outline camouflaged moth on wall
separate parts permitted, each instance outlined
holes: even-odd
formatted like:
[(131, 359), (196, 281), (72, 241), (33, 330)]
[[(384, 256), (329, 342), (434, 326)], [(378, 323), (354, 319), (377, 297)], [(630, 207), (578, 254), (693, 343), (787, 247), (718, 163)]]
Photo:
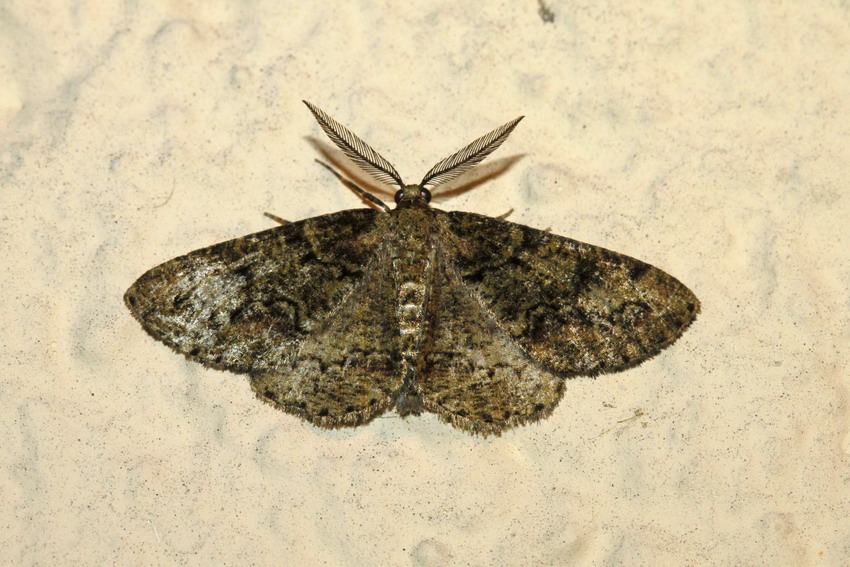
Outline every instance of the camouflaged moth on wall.
[(508, 122), (436, 164), (417, 185), (405, 185), (394, 167), (361, 139), (310, 103), (306, 103), (324, 131), (346, 156), (379, 181), (398, 184), (395, 210), (349, 181), (343, 181), (376, 208), (348, 210), (294, 222), (195, 251), (161, 264), (141, 276), (125, 294), (126, 305), (150, 335), (191, 359), (207, 366), (248, 375), (258, 398), (321, 427), (357, 426), (393, 408), (402, 416), (430, 411), (459, 429), (486, 435), (548, 416), (562, 397), (566, 378), (625, 370), (649, 359), (674, 342), (694, 320), (701, 307), (695, 295), (675, 278), (652, 266), (628, 256), (507, 221), (465, 212), (445, 212), (429, 206), (432, 188), (451, 180), (479, 163), (506, 139), (521, 118)]

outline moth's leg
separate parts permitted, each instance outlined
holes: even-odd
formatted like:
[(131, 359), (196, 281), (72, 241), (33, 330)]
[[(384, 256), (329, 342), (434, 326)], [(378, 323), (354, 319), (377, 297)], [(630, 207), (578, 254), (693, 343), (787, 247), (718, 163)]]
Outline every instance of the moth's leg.
[(345, 178), (329, 165), (317, 159), (315, 161), (330, 171), (338, 180), (364, 200), (389, 213), (390, 209), (385, 203), (375, 196), (361, 188), (351, 181)]
[(504, 220), (514, 212), (514, 208), (510, 208), (507, 212), (494, 218), (496, 218), (500, 220)]
[(264, 215), (269, 218), (277, 222), (282, 225), (285, 225), (290, 224), (290, 221), (284, 219), (278, 216), (271, 213), (265, 212), (264, 211)]
[[(507, 212), (494, 218), (498, 219), (499, 220), (504, 220), (514, 212), (514, 208), (510, 208)], [(551, 232), (551, 227), (549, 227), (545, 229), (542, 231), (547, 233)]]

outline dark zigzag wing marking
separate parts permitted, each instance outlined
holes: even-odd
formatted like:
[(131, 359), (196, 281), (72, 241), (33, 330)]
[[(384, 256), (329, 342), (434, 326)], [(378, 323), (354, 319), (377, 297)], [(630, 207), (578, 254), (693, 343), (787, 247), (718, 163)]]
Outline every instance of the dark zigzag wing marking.
[(387, 257), (385, 245), (378, 249), (363, 278), (330, 317), (317, 326), (300, 344), (297, 358), (290, 367), (277, 372), (253, 374), (251, 383), (258, 397), (287, 412), (306, 419), (316, 425), (329, 428), (360, 425), (369, 421), (393, 405), (404, 382), (398, 320), (393, 299), (396, 294), (391, 262)]
[(453, 255), (449, 259), (461, 280), (496, 319), (501, 327), (533, 358), (549, 368), (566, 375), (591, 375), (622, 370), (640, 364), (673, 343), (695, 319), (700, 309), (699, 301), (690, 290), (673, 277), (650, 265), (625, 255), (513, 223), (471, 213), (449, 212), (444, 221), (449, 240), (443, 248)]
[(543, 418), (551, 414), (561, 398), (565, 384), (561, 377), (545, 369), (526, 354), (484, 309), (468, 288), (457, 277), (449, 264), (438, 263), (429, 308), (429, 331), (426, 335), (420, 376), (417, 380), (417, 389), (427, 410), (438, 414), (440, 418), (456, 427), (482, 435), (499, 434), (505, 429)]
[(157, 266), (140, 277), (125, 293), (125, 304), (150, 335), (191, 359), (212, 367), (243, 373), (270, 371), (290, 364), (304, 338), (335, 309), (363, 278), (365, 267), (374, 254), (381, 236), (380, 212), (368, 209), (345, 211), (307, 219), (200, 249)]

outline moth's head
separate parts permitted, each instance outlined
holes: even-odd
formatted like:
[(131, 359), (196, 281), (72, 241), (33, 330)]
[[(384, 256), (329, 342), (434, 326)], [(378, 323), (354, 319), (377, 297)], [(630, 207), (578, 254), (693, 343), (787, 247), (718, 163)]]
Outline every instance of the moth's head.
[(405, 185), (395, 193), (394, 200), (399, 207), (404, 206), (426, 206), (431, 200), (431, 192), (427, 189), (419, 185)]

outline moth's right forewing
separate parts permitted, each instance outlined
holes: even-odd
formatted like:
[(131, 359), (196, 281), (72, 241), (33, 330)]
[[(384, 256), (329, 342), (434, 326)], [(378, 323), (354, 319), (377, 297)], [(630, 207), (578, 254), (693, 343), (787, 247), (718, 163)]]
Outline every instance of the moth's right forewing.
[(364, 270), (377, 249), (381, 231), (379, 219), (383, 216), (372, 209), (345, 211), (292, 223), (198, 250), (166, 262), (142, 275), (125, 293), (125, 303), (151, 336), (190, 358), (206, 365), (239, 373), (273, 371), (290, 365), (299, 345), (313, 329), (332, 314), (364, 277)]
[(672, 276), (655, 267), (625, 255), (521, 225), (470, 213), (452, 212), (445, 215), (445, 225), (450, 243), (446, 248), (461, 282), (470, 290), (497, 322), (530, 356), (546, 367), (566, 375), (592, 375), (623, 370), (649, 359), (674, 342), (696, 318), (701, 305), (693, 292)]

